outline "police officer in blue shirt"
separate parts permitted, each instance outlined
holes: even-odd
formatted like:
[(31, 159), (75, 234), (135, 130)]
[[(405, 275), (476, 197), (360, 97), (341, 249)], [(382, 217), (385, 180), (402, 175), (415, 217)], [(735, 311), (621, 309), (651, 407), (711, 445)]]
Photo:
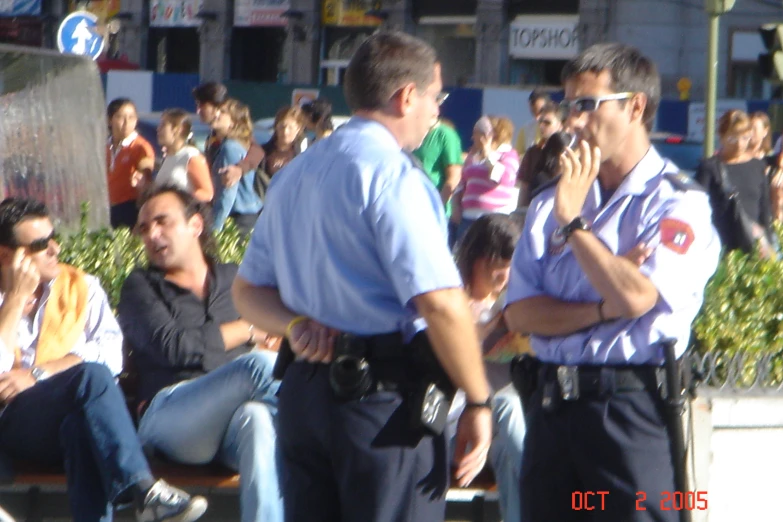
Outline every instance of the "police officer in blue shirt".
[(579, 140), (577, 150), (566, 150), (561, 157), (561, 176), (532, 201), (523, 235), (513, 257), (506, 318), (512, 330), (530, 333), (537, 360), (518, 385), (525, 396), (527, 427), (520, 486), (523, 520), (532, 522), (582, 520), (619, 521), (676, 521), (679, 515), (662, 495), (674, 489), (674, 473), (659, 387), (664, 359), (663, 340), (676, 337), (676, 355), (680, 358), (688, 343), (691, 323), (700, 308), (705, 287), (718, 262), (720, 243), (712, 226), (708, 195), (697, 185), (679, 175), (676, 166), (662, 158), (648, 140), (660, 97), (660, 79), (655, 65), (635, 49), (621, 44), (598, 44), (584, 51), (564, 67), (565, 104)]
[[(491, 440), (491, 410), (477, 336), (452, 256), (447, 245), (447, 224), (439, 194), (406, 152), (417, 148), (438, 116), (442, 77), (434, 50), (423, 41), (401, 33), (380, 32), (368, 38), (353, 56), (345, 74), (344, 92), (355, 116), (332, 135), (293, 160), (271, 183), (264, 211), (258, 221), (234, 286), (234, 300), (242, 315), (264, 331), (285, 335), (297, 360), (285, 370), (279, 396), (278, 437), (281, 447), (285, 515), (287, 521), (436, 521), (444, 518), (447, 471), (445, 439), (433, 419), (444, 419), (448, 392), (427, 384), (433, 365), (447, 374), (454, 386), (465, 390), (469, 404), (459, 423), (455, 474), (460, 485), (468, 485), (484, 465)], [(347, 387), (343, 378), (350, 371), (363, 376)], [(421, 356), (422, 339), (433, 356), (428, 364)], [(426, 321), (426, 335), (420, 333), (422, 318)]]

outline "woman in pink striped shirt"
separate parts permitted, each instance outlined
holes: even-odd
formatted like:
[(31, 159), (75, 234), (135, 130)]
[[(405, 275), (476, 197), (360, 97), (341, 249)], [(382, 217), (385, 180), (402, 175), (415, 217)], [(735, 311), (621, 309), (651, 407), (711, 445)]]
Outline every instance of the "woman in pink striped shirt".
[(520, 163), (519, 155), (511, 145), (514, 129), (512, 122), (508, 118), (493, 116), (483, 116), (475, 124), (473, 134), (473, 145), (467, 156), (463, 169), (461, 181), (455, 193), (453, 201), (454, 208), (452, 219), (458, 221), (457, 239), (461, 238), (470, 225), (483, 215), (497, 212), (507, 214), (515, 210), (519, 190), (515, 186), (517, 173)]

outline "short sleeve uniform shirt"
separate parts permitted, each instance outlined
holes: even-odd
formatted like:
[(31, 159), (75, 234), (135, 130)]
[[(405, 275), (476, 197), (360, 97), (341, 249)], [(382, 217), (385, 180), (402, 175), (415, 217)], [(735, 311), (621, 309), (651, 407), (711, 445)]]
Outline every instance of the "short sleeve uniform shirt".
[[(676, 355), (681, 355), (687, 346), (692, 321), (702, 305), (704, 288), (717, 266), (721, 245), (711, 222), (711, 212), (707, 194), (689, 180), (681, 178), (675, 165), (662, 159), (653, 147), (606, 202), (601, 202), (601, 188), (598, 180), (592, 185), (581, 215), (593, 225), (593, 233), (616, 255), (623, 255), (642, 242), (655, 250), (639, 269), (658, 288), (659, 298), (654, 308), (642, 317), (630, 320), (622, 319), (607, 322), (568, 336), (554, 337), (531, 336), (531, 346), (541, 360), (557, 364), (663, 364), (662, 341), (668, 338), (677, 338)], [(523, 234), (514, 253), (508, 292), (508, 303), (538, 296), (550, 296), (559, 300), (575, 302), (599, 302), (600, 296), (588, 280), (567, 243), (557, 234), (558, 224), (553, 216), (554, 184), (540, 193), (531, 203)]]
[(285, 305), (292, 310), (345, 332), (368, 335), (402, 331), (410, 335), (422, 326), (411, 301), (416, 295), (440, 289), (460, 287), (461, 281), (447, 245), (447, 223), (439, 194), (386, 128), (377, 122), (355, 116), (329, 137), (319, 141), (288, 164), (284, 176), (274, 176), (262, 211), (238, 274), (253, 285), (277, 288)]

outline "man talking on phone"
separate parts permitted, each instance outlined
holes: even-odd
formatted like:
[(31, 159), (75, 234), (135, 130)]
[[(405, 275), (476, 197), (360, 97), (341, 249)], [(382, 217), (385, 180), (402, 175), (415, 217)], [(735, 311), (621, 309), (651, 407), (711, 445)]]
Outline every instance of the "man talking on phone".
[[(660, 77), (654, 64), (634, 48), (614, 43), (591, 46), (566, 65), (562, 74), (565, 91), (564, 107), (578, 140), (577, 150), (566, 149), (560, 160), (561, 175), (538, 193), (529, 207), (525, 229), (514, 254), (508, 292), (507, 322), (512, 330), (529, 333), (536, 358), (517, 365), (514, 376), (525, 405), (528, 431), (522, 456), (521, 486), (522, 521), (585, 520), (585, 512), (573, 510), (572, 495), (578, 492), (607, 492), (589, 520), (627, 521), (676, 521), (679, 514), (660, 505), (661, 492), (675, 489), (669, 436), (660, 393), (665, 341), (675, 338), (675, 355), (681, 358), (688, 344), (691, 324), (702, 303), (704, 289), (718, 262), (720, 243), (712, 226), (708, 195), (656, 152), (649, 139), (660, 97)], [(639, 491), (647, 493), (647, 499), (637, 503)]]

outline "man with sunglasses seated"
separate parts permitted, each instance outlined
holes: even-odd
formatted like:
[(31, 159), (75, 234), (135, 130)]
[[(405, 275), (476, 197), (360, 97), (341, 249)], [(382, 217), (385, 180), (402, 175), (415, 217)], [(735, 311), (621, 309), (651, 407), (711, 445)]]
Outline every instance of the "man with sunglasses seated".
[(634, 48), (615, 43), (594, 45), (565, 65), (562, 75), (570, 124), (577, 137), (576, 151), (567, 147), (560, 157), (560, 176), (539, 191), (529, 207), (525, 228), (513, 255), (505, 316), (511, 330), (529, 333), (535, 358), (519, 360), (512, 372), (523, 401), (527, 426), (520, 482), (522, 521), (677, 521), (679, 513), (660, 501), (662, 492), (675, 490), (675, 479), (668, 427), (682, 420), (664, 413), (664, 356), (673, 338), (676, 357), (682, 357), (688, 345), (691, 324), (702, 303), (705, 285), (717, 266), (720, 244), (712, 225), (708, 197), (701, 187), (678, 175), (678, 167), (660, 156), (648, 138), (660, 98), (660, 77), (654, 64)]
[(111, 520), (113, 504), (134, 501), (137, 520), (186, 522), (198, 519), (206, 511), (206, 501), (200, 497), (193, 497), (153, 478), (125, 404), (125, 399), (113, 379), (122, 369), (122, 335), (98, 280), (69, 265), (58, 263), (59, 248), (46, 206), (34, 200), (9, 198), (0, 203), (0, 387), (0, 447), (7, 457), (49, 465), (65, 465), (72, 517), (79, 521)]

